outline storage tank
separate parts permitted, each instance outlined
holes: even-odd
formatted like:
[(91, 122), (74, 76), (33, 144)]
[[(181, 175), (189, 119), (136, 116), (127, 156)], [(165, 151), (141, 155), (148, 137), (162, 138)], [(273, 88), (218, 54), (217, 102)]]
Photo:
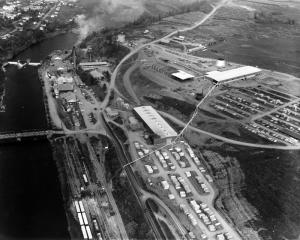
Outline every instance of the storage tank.
[(219, 68), (224, 68), (226, 65), (225, 59), (221, 58), (219, 58), (216, 62), (216, 66)]

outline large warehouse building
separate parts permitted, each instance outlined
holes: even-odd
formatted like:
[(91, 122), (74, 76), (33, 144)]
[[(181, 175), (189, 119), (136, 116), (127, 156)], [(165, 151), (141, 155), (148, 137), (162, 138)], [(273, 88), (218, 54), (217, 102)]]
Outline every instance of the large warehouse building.
[(135, 112), (153, 134), (152, 134), (151, 138), (155, 144), (167, 143), (171, 143), (172, 140), (178, 135), (176, 131), (164, 120), (152, 106), (143, 106), (134, 108)]
[(216, 83), (221, 83), (238, 80), (243, 80), (250, 79), (257, 76), (257, 75), (261, 73), (261, 69), (255, 67), (249, 66), (245, 66), (225, 71), (214, 71), (208, 72), (206, 73), (206, 77)]

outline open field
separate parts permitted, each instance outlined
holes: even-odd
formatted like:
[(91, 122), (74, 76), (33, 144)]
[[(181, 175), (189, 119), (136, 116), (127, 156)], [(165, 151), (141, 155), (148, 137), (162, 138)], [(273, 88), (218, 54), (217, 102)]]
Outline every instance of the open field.
[(299, 3), (297, 7), (289, 7), (285, 5), (276, 4), (261, 4), (257, 1), (233, 1), (233, 3), (220, 9), (214, 17), (198, 28), (186, 33), (187, 39), (196, 39), (205, 44), (211, 43), (206, 52), (199, 51), (192, 54), (204, 57), (211, 57), (216, 58), (223, 57), (229, 61), (238, 62), (243, 64), (256, 65), (260, 67), (281, 72), (285, 72), (299, 77), (299, 60), (300, 56), (299, 47), (300, 34), (299, 21)]

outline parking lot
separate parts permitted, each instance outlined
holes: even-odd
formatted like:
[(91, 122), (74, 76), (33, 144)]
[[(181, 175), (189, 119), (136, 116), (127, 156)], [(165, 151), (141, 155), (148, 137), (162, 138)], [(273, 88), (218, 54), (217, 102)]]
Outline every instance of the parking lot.
[(254, 133), (271, 142), (287, 145), (294, 145), (299, 144), (300, 136), (300, 99), (294, 96), (261, 86), (257, 87), (235, 88), (216, 96), (209, 104), (210, 108), (228, 119), (241, 122), (244, 128)]
[[(201, 163), (200, 159), (195, 155), (193, 151), (187, 143), (182, 141), (178, 144), (155, 152), (149, 156), (144, 157), (138, 164), (139, 164), (143, 176), (146, 176), (146, 182), (149, 188), (160, 192), (159, 195), (164, 202), (171, 204), (170, 208), (175, 208), (179, 218), (184, 220), (185, 224), (189, 225), (190, 232), (188, 237), (191, 239), (204, 239), (240, 239), (235, 232), (233, 233), (227, 222), (220, 216), (213, 206), (214, 193), (213, 180)], [(133, 148), (137, 157), (142, 157), (146, 155), (152, 150), (144, 144), (134, 141)]]

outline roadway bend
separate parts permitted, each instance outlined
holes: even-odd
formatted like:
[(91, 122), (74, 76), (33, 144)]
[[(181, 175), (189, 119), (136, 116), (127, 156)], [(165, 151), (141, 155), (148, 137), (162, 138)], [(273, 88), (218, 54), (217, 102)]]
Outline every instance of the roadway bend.
[[(207, 135), (214, 138), (231, 144), (249, 147), (258, 148), (270, 149), (287, 150), (300, 150), (300, 145), (290, 146), (284, 146), (268, 144), (269, 145), (264, 144), (260, 144), (245, 142), (235, 140), (218, 135), (189, 125), (188, 128), (195, 132)], [(186, 123), (167, 113), (162, 111), (158, 111), (162, 116), (183, 127), (185, 127)]]

